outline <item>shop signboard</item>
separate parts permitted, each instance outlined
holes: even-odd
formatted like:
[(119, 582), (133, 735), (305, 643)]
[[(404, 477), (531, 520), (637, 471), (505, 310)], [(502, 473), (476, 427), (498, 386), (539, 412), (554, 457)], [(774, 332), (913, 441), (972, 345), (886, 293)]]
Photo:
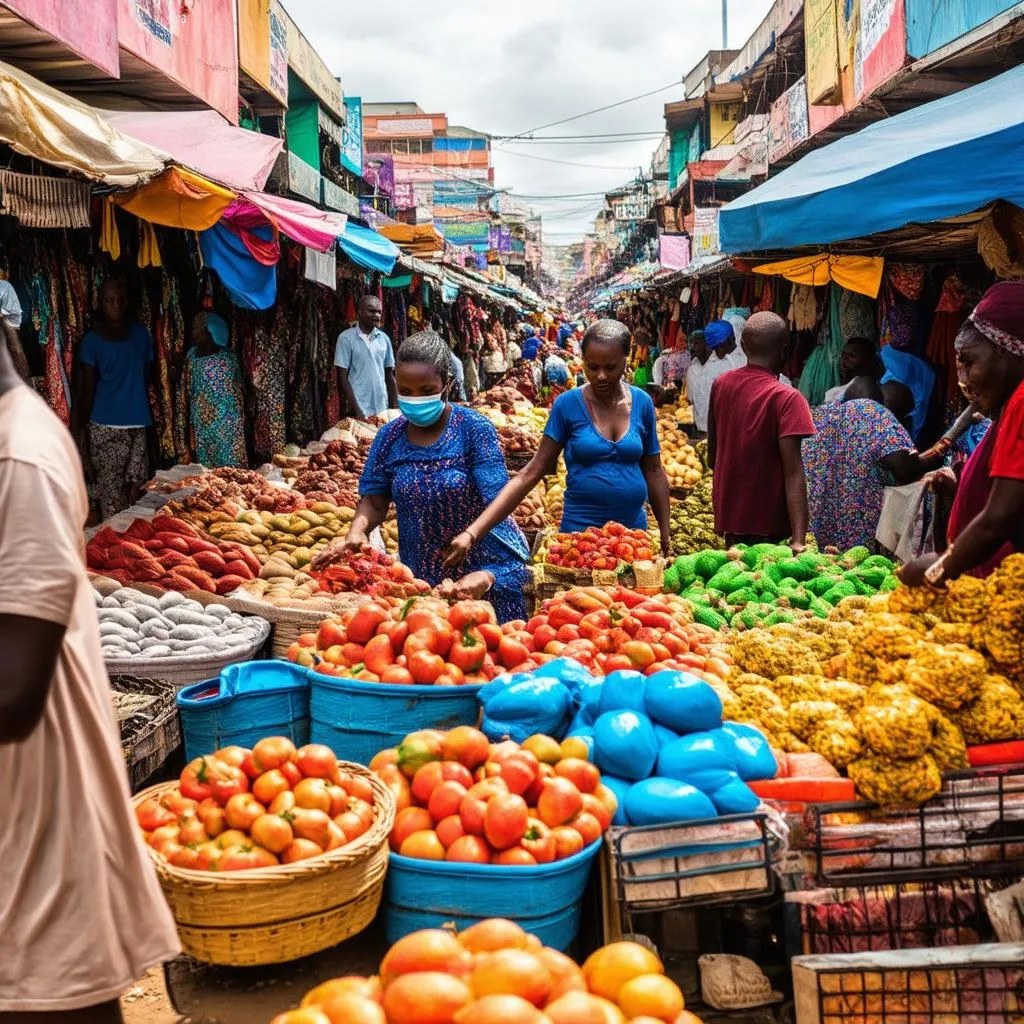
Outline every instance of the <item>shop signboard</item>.
[(360, 217), (360, 206), (358, 198), (325, 177), (321, 177), (321, 200), (324, 206), (355, 218)]
[(113, 78), (119, 77), (120, 69), (118, 42), (118, 15), (117, 0), (81, 0), (73, 4), (65, 0), (0, 0), (0, 7), (6, 7), (16, 15), (64, 45), (81, 57)]
[(415, 199), (414, 187), (413, 182), (395, 181), (394, 202), (395, 208), (405, 210), (414, 208), (416, 204)]
[(396, 191), (395, 170), (393, 157), (376, 154), (366, 154), (363, 158), (363, 165), (362, 178), (375, 189), (375, 194), (381, 194), (394, 200)]
[(622, 196), (613, 197), (610, 202), (613, 217), (618, 222), (632, 222), (646, 219), (649, 209), (649, 201), (645, 191), (635, 191)]
[(770, 163), (774, 163), (786, 156), (801, 142), (809, 137), (809, 123), (806, 84), (805, 78), (801, 78), (772, 104), (769, 124), (768, 157)]
[(716, 254), (720, 252), (719, 236), (719, 208), (695, 207), (692, 237), (692, 253), (694, 258)]
[(429, 117), (412, 117), (408, 118), (378, 118), (375, 127), (375, 131), (378, 135), (387, 136), (432, 136), (434, 131), (433, 119)]
[(286, 11), (282, 8), (281, 13), (285, 23), (287, 39), (288, 65), (295, 74), (317, 97), (334, 117), (340, 122), (344, 122), (345, 116), (342, 92), (340, 83)]
[(1005, 11), (1012, 9), (1016, 5), (1010, 0), (946, 0), (938, 4), (933, 0), (906, 0), (906, 16), (907, 52), (913, 59), (920, 59), (975, 29)]
[(238, 123), (238, 24), (236, 14), (236, 0), (206, 0), (184, 4), (178, 0), (118, 0), (117, 15), (118, 40), (120, 47), (141, 60), (223, 115), (232, 124)]
[(904, 0), (860, 0), (860, 30), (856, 40), (854, 54), (854, 90), (858, 102), (869, 96), (902, 68), (907, 58), (906, 25), (906, 10)]
[(341, 162), (348, 170), (357, 175), (362, 176), (364, 163), (363, 158), (363, 137), (362, 104), (361, 97), (353, 97), (347, 96), (344, 100), (346, 117), (341, 146)]
[(838, 53), (839, 49), (836, 0), (806, 0), (805, 11), (806, 78), (808, 101), (813, 104), (833, 101), (840, 88)]
[(255, 82), (287, 107), (287, 35), (278, 0), (239, 0), (238, 13), (239, 67)]
[(287, 106), (288, 92), (288, 43), (287, 26), (283, 10), (277, 0), (272, 0), (269, 12), (269, 70), (268, 83), (270, 92)]
[(316, 203), (321, 201), (320, 173), (314, 168), (293, 153), (289, 151), (287, 155), (288, 163), (288, 186), (290, 191)]

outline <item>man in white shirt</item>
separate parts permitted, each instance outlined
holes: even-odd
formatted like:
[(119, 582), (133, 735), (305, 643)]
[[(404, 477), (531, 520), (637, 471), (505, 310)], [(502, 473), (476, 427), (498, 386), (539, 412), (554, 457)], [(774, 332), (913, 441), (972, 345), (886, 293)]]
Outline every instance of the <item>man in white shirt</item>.
[(711, 385), (706, 373), (710, 355), (706, 343), (704, 331), (696, 330), (689, 333), (687, 345), (692, 357), (686, 376), (686, 391), (687, 397), (693, 408), (695, 429), (701, 434), (706, 434)]
[(382, 304), (378, 298), (364, 294), (359, 303), (357, 325), (340, 333), (337, 342), (335, 360), (339, 391), (348, 403), (350, 414), (360, 420), (382, 415), (390, 408), (397, 408), (397, 391), (394, 372), (395, 360), (390, 337), (379, 328), (382, 321)]
[(714, 380), (731, 370), (745, 366), (747, 362), (746, 356), (737, 342), (733, 325), (725, 320), (715, 320), (708, 324), (705, 330), (705, 342), (710, 354), (705, 370), (709, 395)]
[(826, 391), (822, 404), (843, 401), (848, 387), (853, 380), (859, 377), (869, 377), (877, 381), (882, 376), (883, 368), (880, 362), (876, 343), (868, 339), (856, 337), (846, 342), (840, 354), (839, 367), (840, 385)]
[(16, 369), (21, 377), (27, 380), (30, 374), (28, 363), (22, 347), (19, 333), (23, 316), (21, 304), (14, 287), (6, 280), (0, 280), (0, 343), (5, 344), (12, 357)]

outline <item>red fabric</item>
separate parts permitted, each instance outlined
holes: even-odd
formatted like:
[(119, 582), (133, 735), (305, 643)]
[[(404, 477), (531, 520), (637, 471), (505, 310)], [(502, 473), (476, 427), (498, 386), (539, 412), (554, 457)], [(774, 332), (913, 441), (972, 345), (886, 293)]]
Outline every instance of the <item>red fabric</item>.
[(763, 536), (787, 536), (791, 533), (786, 502), (779, 439), (788, 436), (807, 437), (815, 433), (809, 405), (799, 390), (782, 383), (767, 369), (749, 365), (726, 373), (717, 379), (712, 386), (711, 399), (715, 429), (716, 461), (713, 482), (713, 500), (717, 533)]
[(1001, 281), (988, 289), (972, 313), (970, 318), (992, 342), (1021, 356), (1024, 345), (1024, 281)]
[(998, 421), (998, 428), (991, 458), (989, 472), (991, 477), (1024, 480), (1024, 382), (1016, 388), (1006, 405)]

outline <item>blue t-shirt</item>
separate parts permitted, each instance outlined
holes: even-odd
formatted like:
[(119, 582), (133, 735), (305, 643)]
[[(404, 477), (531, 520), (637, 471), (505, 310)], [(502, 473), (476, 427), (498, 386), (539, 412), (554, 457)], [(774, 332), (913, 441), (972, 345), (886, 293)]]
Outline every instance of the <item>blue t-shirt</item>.
[(153, 343), (148, 331), (140, 324), (131, 324), (127, 338), (121, 341), (109, 341), (93, 330), (85, 334), (80, 349), (80, 359), (83, 365), (95, 367), (96, 385), (91, 421), (99, 425), (122, 427), (144, 427), (152, 424), (147, 391), (147, 367), (154, 357)]
[(561, 394), (553, 404), (544, 434), (563, 446), (567, 470), (567, 483), (561, 532), (579, 532), (591, 526), (600, 527), (612, 520), (629, 528), (644, 529), (647, 524), (645, 507), (648, 497), (647, 484), (641, 468), (641, 458), (661, 452), (656, 430), (656, 414), (652, 399), (642, 390), (630, 386), (632, 403), (629, 427), (621, 439), (613, 443), (601, 434), (594, 425), (580, 388)]

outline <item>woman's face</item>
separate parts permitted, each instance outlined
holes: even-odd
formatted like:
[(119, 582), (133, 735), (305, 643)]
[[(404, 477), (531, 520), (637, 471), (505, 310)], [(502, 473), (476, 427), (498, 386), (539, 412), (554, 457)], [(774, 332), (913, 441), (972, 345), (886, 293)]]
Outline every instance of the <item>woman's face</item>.
[(973, 332), (966, 342), (958, 344), (956, 350), (958, 379), (961, 389), (969, 401), (976, 403), (983, 413), (990, 417), (998, 413), (1004, 404), (1013, 388), (1013, 382), (1019, 379), (1011, 373), (1008, 361), (1013, 358), (1002, 349), (993, 344), (978, 332)]
[(607, 395), (618, 389), (626, 368), (626, 356), (620, 344), (598, 340), (592, 340), (587, 345), (583, 356), (584, 372), (587, 380), (597, 395)]
[(418, 397), (427, 397), (441, 394), (445, 389), (446, 385), (436, 368), (426, 363), (398, 363), (395, 370), (397, 390), (400, 396), (409, 398)]

